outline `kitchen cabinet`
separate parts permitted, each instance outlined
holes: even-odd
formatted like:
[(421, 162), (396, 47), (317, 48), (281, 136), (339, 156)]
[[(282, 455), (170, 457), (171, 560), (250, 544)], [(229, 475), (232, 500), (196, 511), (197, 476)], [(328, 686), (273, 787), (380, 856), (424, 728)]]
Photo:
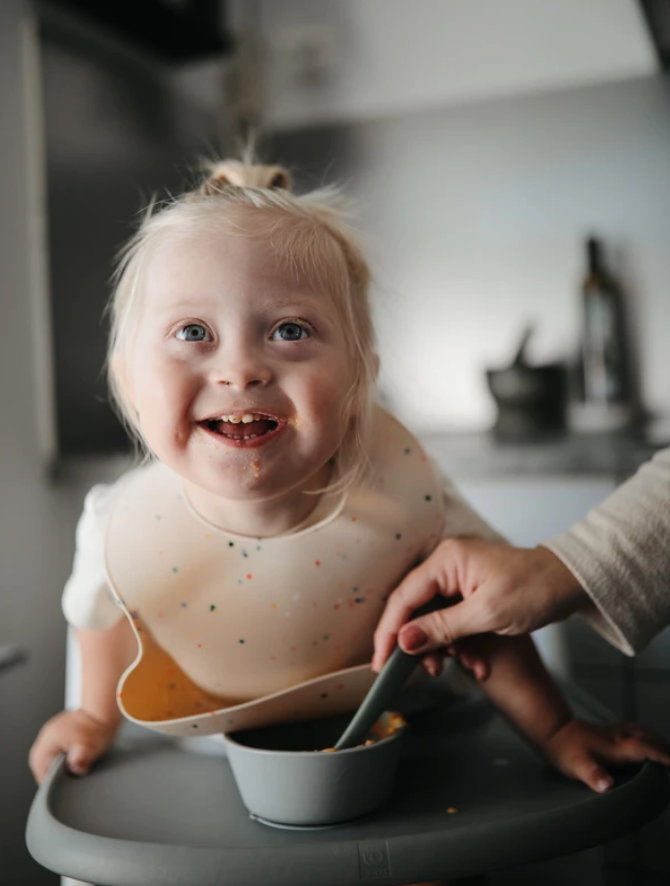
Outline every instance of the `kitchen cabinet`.
[(430, 108), (655, 74), (658, 64), (637, 0), (563, 0), (559, 3), (538, 3), (534, 0), (507, 0), (495, 3), (464, 3), (459, 0), (365, 0), (343, 0), (332, 4), (297, 0), (287, 2), (228, 0), (229, 24), (236, 32), (256, 42), (263, 65), (264, 98), (262, 112), (266, 127), (277, 130), (360, 120)]

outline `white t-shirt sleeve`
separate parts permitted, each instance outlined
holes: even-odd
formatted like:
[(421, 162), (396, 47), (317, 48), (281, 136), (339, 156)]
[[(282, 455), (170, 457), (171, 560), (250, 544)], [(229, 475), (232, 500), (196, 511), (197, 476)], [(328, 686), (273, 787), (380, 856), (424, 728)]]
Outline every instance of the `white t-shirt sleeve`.
[(62, 609), (69, 624), (76, 628), (88, 630), (103, 630), (113, 627), (124, 615), (115, 601), (107, 579), (105, 567), (105, 535), (111, 506), (118, 489), (116, 485), (95, 485), (86, 496), (83, 511), (76, 528), (76, 546), (72, 573), (66, 583), (62, 599)]

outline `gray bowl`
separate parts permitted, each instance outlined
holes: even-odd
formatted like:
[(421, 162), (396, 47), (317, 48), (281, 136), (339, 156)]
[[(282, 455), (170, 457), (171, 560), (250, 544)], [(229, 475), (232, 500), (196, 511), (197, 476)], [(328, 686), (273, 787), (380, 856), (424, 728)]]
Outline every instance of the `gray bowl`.
[(327, 826), (356, 819), (382, 806), (389, 799), (400, 754), (403, 729), (370, 745), (324, 753), (323, 748), (332, 748), (351, 718), (348, 714), (317, 721), (289, 724), (228, 734), (224, 738), (232, 771), (243, 802), (251, 814), (269, 823), (295, 827)]

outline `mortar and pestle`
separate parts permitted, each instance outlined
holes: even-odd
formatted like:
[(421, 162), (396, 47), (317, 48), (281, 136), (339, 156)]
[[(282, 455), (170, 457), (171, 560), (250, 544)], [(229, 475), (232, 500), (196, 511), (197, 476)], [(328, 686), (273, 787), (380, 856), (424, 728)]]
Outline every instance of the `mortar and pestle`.
[(566, 367), (560, 362), (538, 365), (530, 365), (526, 358), (526, 348), (534, 330), (529, 324), (524, 329), (512, 361), (507, 367), (486, 369), (487, 383), (498, 410), (493, 430), (496, 437), (503, 440), (519, 440), (536, 437), (543, 434), (561, 432), (566, 426), (568, 379)]
[[(232, 771), (242, 799), (252, 817), (266, 824), (288, 828), (325, 827), (358, 818), (383, 805), (390, 796), (400, 755), (405, 723), (388, 709), (422, 657), (407, 654), (397, 645), (354, 715), (342, 715), (319, 720), (271, 726), (223, 735)], [(439, 596), (415, 611), (413, 618), (444, 607), (447, 601)]]

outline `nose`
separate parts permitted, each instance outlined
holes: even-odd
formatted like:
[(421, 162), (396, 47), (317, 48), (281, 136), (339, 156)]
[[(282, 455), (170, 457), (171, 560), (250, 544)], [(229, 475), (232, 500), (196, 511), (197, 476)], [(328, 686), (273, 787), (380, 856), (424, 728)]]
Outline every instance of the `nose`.
[(252, 387), (264, 386), (270, 383), (273, 377), (273, 371), (261, 348), (248, 342), (240, 341), (223, 344), (214, 359), (211, 375), (212, 381), (216, 384), (231, 386), (243, 390)]

